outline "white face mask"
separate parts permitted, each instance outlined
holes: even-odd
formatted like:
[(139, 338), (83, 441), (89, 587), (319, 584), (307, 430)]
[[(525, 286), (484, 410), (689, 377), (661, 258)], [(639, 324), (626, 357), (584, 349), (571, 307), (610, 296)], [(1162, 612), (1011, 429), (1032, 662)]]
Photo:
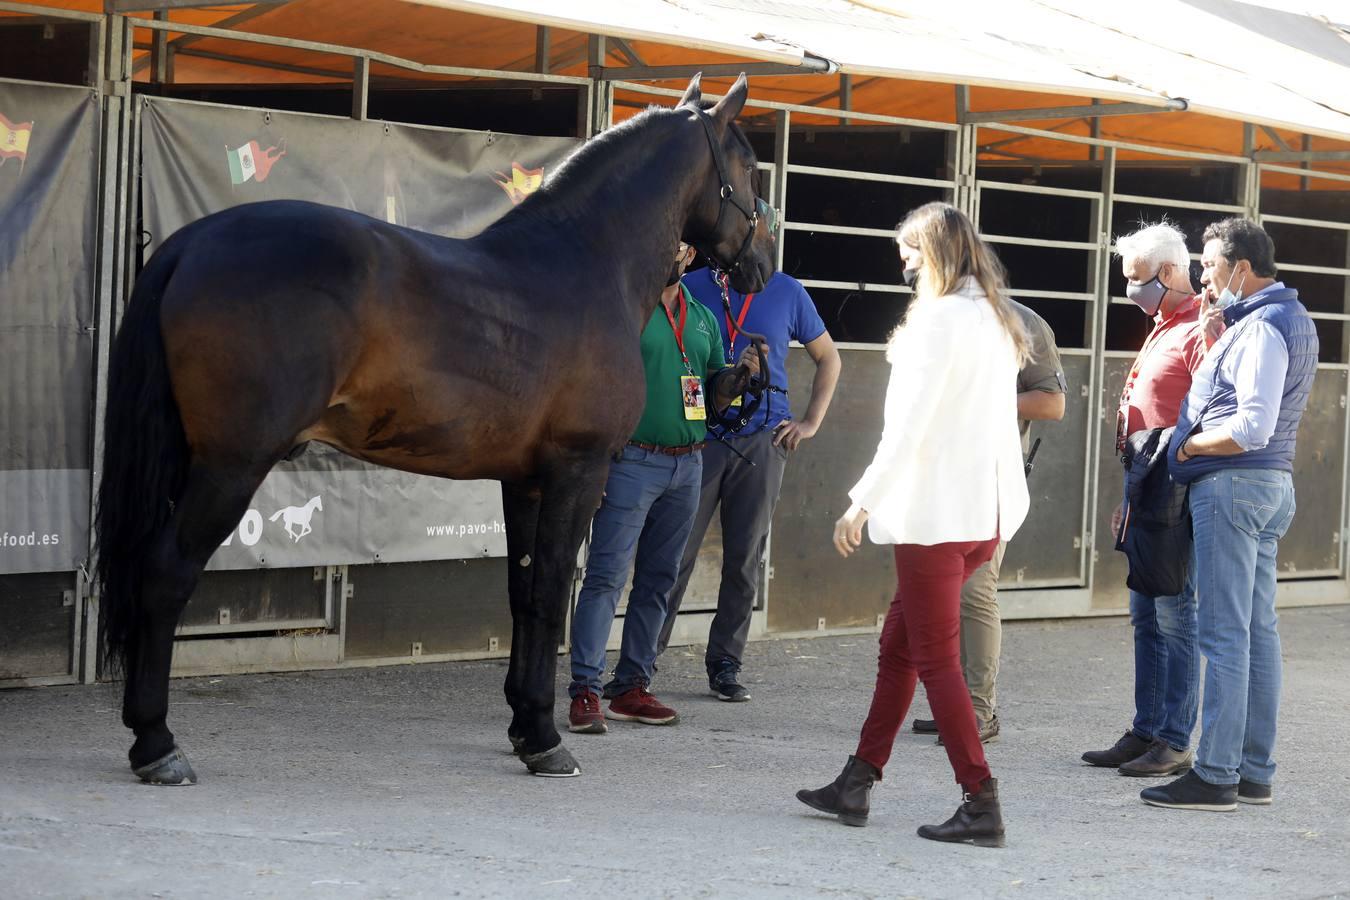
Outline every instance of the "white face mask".
[(1232, 279), (1236, 274), (1235, 272), (1230, 275), (1229, 282), (1222, 291), (1216, 301), (1215, 306), (1220, 309), (1226, 308), (1238, 302), (1242, 299), (1242, 288), (1245, 283), (1245, 273), (1239, 284), (1237, 293), (1232, 292), (1230, 289)]

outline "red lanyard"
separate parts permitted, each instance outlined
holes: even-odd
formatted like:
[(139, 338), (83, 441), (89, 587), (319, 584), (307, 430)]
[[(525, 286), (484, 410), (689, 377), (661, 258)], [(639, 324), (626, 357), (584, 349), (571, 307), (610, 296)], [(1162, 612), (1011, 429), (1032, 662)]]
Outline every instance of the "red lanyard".
[(745, 320), (752, 301), (756, 295), (753, 293), (745, 295), (744, 303), (736, 321), (733, 326), (730, 314), (730, 306), (729, 301), (724, 312), (726, 320), (729, 342), (727, 353), (728, 362), (733, 363), (735, 356), (735, 341), (741, 332), (741, 328)]
[(684, 290), (682, 286), (679, 297), (679, 312), (678, 327), (675, 318), (666, 304), (662, 301), (660, 305), (669, 322), (675, 337), (685, 368), (690, 375), (694, 374), (685, 349), (683, 333), (687, 319), (687, 302), (684, 295)]

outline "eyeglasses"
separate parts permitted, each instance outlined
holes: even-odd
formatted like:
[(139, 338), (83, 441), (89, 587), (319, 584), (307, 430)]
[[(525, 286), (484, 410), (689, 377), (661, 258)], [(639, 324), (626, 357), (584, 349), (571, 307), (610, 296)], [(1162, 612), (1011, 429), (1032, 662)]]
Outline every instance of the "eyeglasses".
[(757, 197), (755, 204), (756, 212), (759, 218), (765, 222), (766, 227), (771, 235), (777, 235), (781, 224), (778, 219), (777, 211), (765, 200)]

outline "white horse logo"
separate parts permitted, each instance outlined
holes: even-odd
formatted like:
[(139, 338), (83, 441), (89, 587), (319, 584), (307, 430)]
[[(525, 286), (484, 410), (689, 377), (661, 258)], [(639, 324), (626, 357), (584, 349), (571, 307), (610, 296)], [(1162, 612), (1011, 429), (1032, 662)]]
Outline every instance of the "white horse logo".
[[(302, 537), (312, 532), (310, 521), (315, 510), (323, 511), (323, 507), (321, 497), (316, 495), (309, 500), (303, 507), (290, 506), (278, 511), (271, 516), (270, 521), (275, 522), (280, 518), (284, 517), (283, 524), (288, 534), (294, 542), (298, 542)], [(293, 531), (293, 526), (299, 526), (299, 532)]]

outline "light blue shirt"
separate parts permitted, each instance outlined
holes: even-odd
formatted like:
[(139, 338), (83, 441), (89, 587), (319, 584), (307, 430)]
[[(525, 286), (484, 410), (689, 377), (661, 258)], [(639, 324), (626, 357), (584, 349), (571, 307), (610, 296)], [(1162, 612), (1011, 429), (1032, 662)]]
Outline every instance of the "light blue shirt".
[[(1288, 366), (1288, 350), (1282, 335), (1271, 323), (1247, 317), (1227, 330), (1208, 352), (1221, 360), (1217, 376), (1233, 386), (1237, 402), (1237, 412), (1212, 431), (1227, 435), (1244, 451), (1258, 450), (1267, 446), (1274, 431), (1282, 400)], [(1282, 282), (1276, 282), (1243, 300), (1250, 299), (1272, 291), (1285, 289)]]

